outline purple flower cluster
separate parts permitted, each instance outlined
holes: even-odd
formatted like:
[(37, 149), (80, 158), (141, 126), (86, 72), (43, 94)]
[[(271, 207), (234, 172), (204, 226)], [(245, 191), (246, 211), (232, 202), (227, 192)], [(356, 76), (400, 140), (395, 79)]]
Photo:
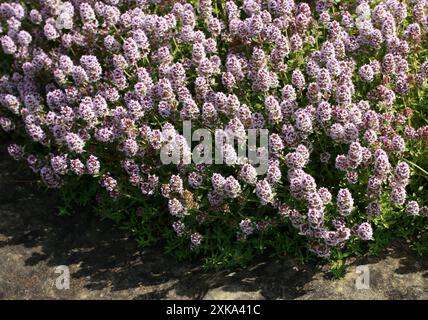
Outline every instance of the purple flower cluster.
[[(114, 199), (135, 192), (138, 196), (157, 198), (169, 210), (172, 228), (179, 237), (186, 236), (193, 250), (204, 243), (198, 225), (212, 223), (220, 210), (226, 226), (232, 225), (243, 239), (266, 228), (283, 222), (285, 216), (299, 232), (310, 239), (309, 249), (322, 257), (328, 256), (332, 247), (342, 247), (352, 235), (366, 241), (373, 239), (373, 229), (367, 221), (347, 228), (349, 216), (363, 218), (356, 208), (367, 207), (367, 219), (382, 215), (381, 204), (387, 197), (392, 206), (402, 206), (410, 216), (422, 215), (426, 210), (415, 200), (407, 201), (406, 187), (410, 183), (409, 150), (427, 148), (428, 127), (413, 128), (413, 111), (403, 106), (427, 84), (428, 62), (419, 58), (418, 51), (428, 43), (427, 2), (423, 1), (400, 2), (395, 0), (359, 1), (336, 12), (333, 1), (316, 0), (315, 13), (309, 4), (290, 0), (262, 0), (226, 1), (219, 7), (212, 1), (105, 0), (101, 1), (27, 1), (25, 6), (18, 1), (8, 0), (0, 3), (0, 58), (5, 61), (0, 74), (0, 131), (26, 139), (25, 145), (11, 144), (7, 150), (14, 159), (26, 161), (49, 187), (60, 188), (66, 175), (91, 175)], [(268, 145), (255, 151), (268, 154), (266, 173), (258, 174), (257, 165), (237, 152), (235, 145), (225, 144), (220, 151), (225, 164), (221, 166), (202, 163), (162, 165), (160, 152), (166, 145), (171, 156), (178, 150), (184, 155), (192, 155), (191, 145), (180, 132), (184, 120), (191, 120), (193, 125), (215, 133), (215, 142), (223, 141), (227, 132), (237, 137), (239, 146), (245, 145), (248, 129), (269, 129)], [(255, 203), (279, 214), (274, 219), (247, 209)], [(319, 35), (319, 25), (326, 29), (325, 37)], [(195, 149), (201, 155), (207, 150)]]

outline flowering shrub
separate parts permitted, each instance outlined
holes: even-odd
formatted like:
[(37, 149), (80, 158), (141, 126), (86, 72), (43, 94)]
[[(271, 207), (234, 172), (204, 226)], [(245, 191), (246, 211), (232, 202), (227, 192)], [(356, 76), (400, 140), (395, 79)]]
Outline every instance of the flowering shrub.
[[(246, 262), (255, 251), (271, 248), (277, 253), (299, 253), (306, 247), (320, 257), (339, 256), (364, 252), (368, 242), (374, 251), (394, 234), (415, 238), (418, 248), (425, 248), (428, 210), (426, 205), (427, 154), (428, 2), (424, 0), (339, 1), (319, 0), (314, 5), (290, 0), (194, 1), (128, 0), (42, 0), (38, 1), (4, 1), (0, 5), (0, 126), (12, 143), (7, 147), (11, 157), (27, 163), (49, 188), (61, 188), (67, 207), (76, 201), (93, 206), (104, 216), (112, 218), (132, 230), (141, 244), (150, 244), (162, 239), (168, 251), (182, 257), (197, 253), (205, 254), (209, 265)], [(222, 164), (185, 162), (185, 155), (208, 152), (184, 136), (184, 121), (190, 121), (193, 129), (205, 129), (214, 135), (214, 142), (223, 141), (226, 134), (232, 133), (238, 140), (221, 147)], [(265, 154), (266, 171), (261, 173), (249, 157), (238, 153), (236, 149), (249, 144), (246, 133), (252, 128), (261, 138), (264, 128), (268, 133), (268, 144), (255, 149), (257, 155)], [(161, 154), (179, 153), (178, 163), (164, 163)]]

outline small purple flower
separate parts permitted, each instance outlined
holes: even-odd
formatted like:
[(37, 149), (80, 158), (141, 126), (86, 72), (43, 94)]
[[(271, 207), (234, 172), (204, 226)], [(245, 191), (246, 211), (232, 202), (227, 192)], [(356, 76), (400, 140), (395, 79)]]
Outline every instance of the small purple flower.
[(279, 155), (282, 154), (284, 147), (283, 141), (279, 135), (275, 133), (272, 133), (269, 137), (269, 148), (275, 155)]
[(305, 158), (303, 157), (301, 153), (297, 152), (291, 152), (286, 155), (286, 162), (287, 166), (291, 169), (302, 169), (306, 164)]
[(405, 203), (407, 195), (406, 192), (405, 188), (401, 187), (397, 187), (393, 189), (390, 196), (390, 200), (391, 204), (396, 205), (402, 205)]
[(352, 142), (349, 148), (347, 158), (348, 162), (348, 166), (352, 168), (352, 169), (356, 169), (358, 166), (362, 161), (362, 148), (359, 142)]
[(224, 200), (223, 192), (221, 191), (215, 191), (217, 190), (208, 193), (208, 198), (210, 205), (214, 207), (218, 207), (223, 204)]
[(424, 206), (422, 207), (421, 207), (419, 212), (421, 216), (427, 217), (428, 215), (428, 206)]
[(133, 138), (129, 138), (125, 140), (123, 144), (123, 149), (127, 156), (130, 157), (136, 156), (139, 150), (139, 146), (136, 140), (132, 139)]
[(33, 8), (30, 12), (29, 16), (32, 23), (36, 24), (40, 24), (43, 20), (42, 16), (38, 10), (34, 9)]
[(53, 24), (47, 23), (46, 23), (44, 27), (44, 33), (45, 37), (49, 40), (54, 40), (60, 37), (60, 35), (58, 31)]
[(282, 99), (288, 101), (295, 101), (297, 97), (296, 94), (294, 87), (290, 85), (285, 85), (282, 90)]
[(389, 159), (387, 154), (384, 150), (380, 149), (377, 149), (375, 153), (375, 161), (374, 168), (376, 173), (380, 176), (385, 176), (390, 170), (390, 164)]
[(420, 209), (419, 205), (417, 201), (409, 201), (406, 205), (405, 209), (406, 213), (410, 215), (415, 216), (419, 214)]
[(318, 195), (319, 195), (324, 205), (326, 205), (330, 203), (332, 199), (332, 196), (330, 192), (327, 188), (323, 187), (321, 187), (318, 191)]
[(330, 137), (336, 142), (341, 142), (345, 137), (345, 133), (343, 125), (342, 125), (339, 123), (334, 123), (330, 128), (329, 133)]
[(191, 241), (191, 248), (194, 249), (200, 245), (203, 239), (203, 236), (201, 234), (197, 233), (192, 233), (190, 237)]
[(256, 186), (256, 193), (262, 204), (266, 205), (266, 204), (270, 203), (273, 199), (273, 194), (272, 189), (268, 181), (266, 180), (262, 180), (258, 182)]
[(337, 196), (337, 205), (339, 213), (346, 216), (350, 214), (353, 208), (354, 200), (353, 200), (351, 192), (347, 189), (340, 189)]
[(139, 47), (135, 40), (132, 38), (128, 38), (124, 40), (123, 48), (125, 56), (130, 62), (132, 64), (136, 63), (139, 58), (140, 58), (140, 54)]
[(267, 176), (266, 178), (270, 184), (275, 185), (281, 180), (282, 176), (282, 175), (278, 161), (272, 161), (269, 165), (268, 167)]
[(30, 44), (32, 40), (32, 36), (27, 31), (21, 30), (18, 34), (17, 39), (19, 44), (23, 47), (28, 47)]
[(7, 149), (10, 156), (14, 158), (14, 160), (21, 160), (24, 155), (24, 151), (22, 147), (16, 144), (10, 144)]
[(378, 202), (371, 202), (367, 207), (367, 213), (369, 217), (375, 217), (380, 215), (381, 211), (381, 210), (380, 206)]
[(85, 143), (82, 138), (78, 135), (74, 133), (67, 133), (65, 137), (65, 140), (68, 147), (70, 151), (77, 153), (83, 153), (84, 149)]
[(230, 198), (236, 198), (241, 192), (241, 188), (239, 182), (232, 176), (230, 176), (226, 178), (224, 185), (224, 195)]
[(72, 69), (72, 75), (73, 79), (76, 84), (77, 85), (81, 85), (88, 81), (89, 79), (88, 75), (87, 74), (83, 68), (79, 66), (74, 66)]
[(330, 256), (331, 252), (330, 248), (326, 245), (325, 244), (313, 243), (309, 248), (309, 250), (315, 253), (318, 257), (322, 258), (326, 258)]
[(63, 156), (64, 155), (59, 155), (51, 158), (50, 163), (53, 170), (56, 174), (62, 175), (66, 174), (68, 170), (68, 166), (67, 155)]
[(188, 178), (188, 182), (191, 187), (195, 189), (199, 188), (202, 184), (203, 180), (202, 176), (198, 173), (197, 172), (193, 172), (189, 174)]
[(182, 194), (184, 190), (183, 185), (183, 181), (180, 176), (176, 175), (172, 175), (169, 182), (169, 187), (170, 191), (178, 194)]
[(319, 103), (317, 108), (316, 110), (316, 114), (319, 120), (324, 123), (328, 122), (332, 117), (332, 109), (330, 103), (327, 102), (327, 101), (323, 101)]
[(9, 132), (15, 129), (15, 125), (14, 124), (9, 118), (3, 117), (0, 116), (0, 126), (5, 132)]
[(267, 112), (269, 116), (269, 120), (273, 123), (277, 123), (281, 121), (282, 120), (282, 116), (281, 109), (279, 103), (275, 97), (273, 96), (269, 96), (267, 97), (266, 97), (264, 105)]
[(356, 184), (358, 181), (359, 175), (358, 177), (358, 172), (356, 171), (347, 171), (346, 176), (347, 182), (350, 184)]
[(14, 42), (9, 36), (6, 35), (2, 37), (1, 36), (0, 41), (1, 45), (4, 53), (6, 54), (10, 54), (10, 55), (14, 54), (17, 50), (16, 44)]
[(97, 157), (93, 155), (90, 155), (87, 160), (86, 163), (86, 168), (89, 174), (94, 176), (98, 174), (100, 169), (100, 162), (99, 162)]
[(255, 185), (257, 181), (257, 172), (255, 168), (250, 164), (244, 164), (241, 169), (240, 174), (240, 178), (245, 182), (251, 185)]
[(310, 208), (308, 211), (308, 221), (311, 226), (315, 227), (319, 227), (323, 225), (324, 219), (324, 213), (322, 210), (314, 208)]
[(312, 118), (310, 114), (304, 110), (298, 110), (295, 114), (296, 128), (301, 131), (305, 133), (311, 133), (313, 130), (312, 122)]
[(227, 181), (225, 179), (221, 174), (215, 173), (212, 175), (212, 179), (211, 179), (214, 190), (219, 191), (223, 191), (225, 182)]
[(102, 69), (98, 61), (97, 57), (90, 55), (84, 55), (80, 58), (80, 62), (82, 66), (86, 72), (90, 81), (97, 81), (101, 78), (102, 70)]
[(184, 235), (185, 231), (185, 225), (184, 223), (180, 221), (175, 221), (172, 226), (178, 237), (182, 237)]
[(360, 67), (359, 71), (359, 75), (362, 80), (367, 82), (371, 82), (373, 80), (374, 76), (374, 72), (372, 68), (369, 64), (367, 64)]
[(105, 188), (110, 193), (115, 191), (116, 189), (117, 191), (118, 184), (117, 180), (112, 177), (108, 174), (105, 174), (101, 177), (100, 182), (101, 186)]
[(366, 222), (365, 222), (361, 224), (356, 228), (356, 233), (359, 238), (366, 241), (368, 240), (372, 240), (373, 238), (373, 232), (372, 228), (370, 224)]
[(404, 139), (400, 136), (398, 135), (394, 135), (391, 142), (392, 148), (395, 152), (402, 153), (405, 151), (405, 143)]
[(292, 82), (293, 86), (297, 88), (298, 90), (302, 90), (305, 86), (305, 79), (303, 74), (301, 71), (296, 69), (292, 73)]
[(342, 155), (338, 155), (335, 160), (335, 165), (336, 169), (343, 171), (345, 171), (347, 170), (349, 165), (347, 156)]
[(398, 163), (395, 170), (395, 174), (394, 176), (398, 181), (405, 182), (404, 184), (406, 184), (410, 176), (410, 169), (409, 165), (405, 162), (401, 162), (399, 163)]
[(47, 167), (42, 167), (40, 170), (40, 175), (43, 181), (49, 189), (50, 188), (58, 188), (60, 187), (62, 182), (58, 175), (57, 175), (53, 172), (51, 168)]
[(78, 159), (73, 159), (71, 160), (70, 161), (70, 170), (74, 173), (79, 176), (82, 176), (85, 172), (85, 165)]
[(254, 230), (254, 226), (252, 221), (249, 219), (244, 219), (246, 220), (242, 220), (239, 224), (241, 231), (247, 236), (252, 234)]
[(185, 215), (186, 211), (182, 204), (178, 199), (174, 198), (168, 201), (168, 206), (170, 214), (177, 217), (182, 217)]
[(320, 69), (317, 73), (316, 78), (317, 84), (319, 89), (323, 91), (329, 92), (330, 91), (332, 86), (331, 83), (331, 79), (329, 71), (326, 69)]
[(373, 129), (369, 129), (365, 131), (364, 135), (364, 139), (367, 143), (367, 144), (371, 145), (378, 141), (378, 137), (376, 131), (372, 130)]

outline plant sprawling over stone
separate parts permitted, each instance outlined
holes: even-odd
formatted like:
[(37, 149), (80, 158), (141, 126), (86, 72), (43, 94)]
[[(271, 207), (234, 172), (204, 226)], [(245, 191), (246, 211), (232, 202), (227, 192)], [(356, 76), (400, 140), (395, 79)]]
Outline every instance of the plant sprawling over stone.
[[(420, 161), (427, 153), (428, 1), (422, 0), (340, 1), (318, 0), (315, 5), (289, 0), (195, 1), (128, 0), (42, 0), (38, 1), (3, 1), (0, 5), (0, 127), (14, 142), (8, 146), (10, 155), (27, 163), (49, 188), (68, 188), (75, 184), (96, 198), (95, 206), (104, 214), (125, 223), (144, 244), (159, 238), (167, 239), (169, 252), (183, 247), (190, 252), (221, 252), (235, 246), (240, 254), (270, 246), (285, 251), (295, 250), (295, 243), (306, 242), (311, 251), (322, 258), (363, 241), (376, 239), (376, 226), (385, 226), (385, 217), (395, 212), (419, 220), (428, 214), (420, 185), (428, 175)], [(247, 129), (269, 129), (269, 149), (257, 151), (269, 153), (268, 171), (262, 176), (247, 158), (238, 156), (232, 145), (222, 148), (225, 164), (163, 164), (159, 153), (167, 144), (184, 153), (190, 153), (192, 146), (181, 131), (185, 120), (190, 120), (194, 129), (207, 128), (219, 140), (227, 130), (245, 139)], [(413, 185), (412, 175), (418, 176)]]

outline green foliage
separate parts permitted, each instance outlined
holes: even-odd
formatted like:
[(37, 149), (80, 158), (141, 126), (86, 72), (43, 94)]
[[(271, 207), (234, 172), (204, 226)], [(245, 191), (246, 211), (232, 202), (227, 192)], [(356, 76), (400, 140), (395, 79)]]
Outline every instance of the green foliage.
[[(273, 257), (291, 256), (301, 263), (314, 259), (314, 255), (307, 250), (309, 240), (295, 229), (287, 218), (280, 217), (276, 208), (261, 205), (252, 187), (242, 185), (242, 195), (239, 200), (226, 203), (220, 210), (213, 210), (206, 198), (211, 185), (207, 177), (203, 186), (193, 195), (199, 206), (188, 209), (189, 215), (182, 220), (189, 230), (198, 230), (204, 237), (201, 245), (194, 250), (190, 248), (189, 235), (178, 237), (171, 227), (173, 220), (162, 195), (144, 196), (139, 189), (129, 186), (126, 176), (119, 164), (119, 156), (111, 151), (119, 146), (91, 140), (86, 145), (87, 152), (96, 154), (112, 176), (116, 177), (120, 185), (121, 197), (113, 198), (99, 186), (99, 177), (65, 175), (60, 192), (62, 204), (59, 210), (59, 215), (68, 215), (83, 208), (96, 213), (103, 219), (109, 219), (133, 234), (141, 248), (157, 245), (163, 247), (166, 254), (174, 255), (178, 260), (200, 259), (207, 270), (247, 265), (259, 255), (269, 255)], [(381, 198), (381, 215), (370, 220), (374, 229), (374, 239), (366, 243), (356, 238), (350, 239), (343, 248), (334, 248), (329, 259), (332, 278), (339, 278), (345, 273), (347, 258), (365, 254), (378, 255), (392, 242), (398, 240), (408, 241), (416, 252), (421, 255), (428, 254), (428, 217), (411, 217), (406, 214), (403, 207), (392, 207), (388, 198), (390, 187)], [(310, 136), (313, 150), (309, 164), (305, 168), (305, 172), (315, 178), (319, 187), (328, 187), (332, 194), (336, 195), (340, 188), (349, 188), (356, 201), (354, 210), (346, 221), (351, 226), (367, 221), (366, 204), (367, 182), (374, 170), (368, 167), (358, 169), (358, 184), (349, 185), (344, 173), (335, 169), (332, 163), (337, 155), (346, 154), (349, 146), (342, 144), (333, 144), (325, 132), (321, 131)], [(428, 200), (428, 148), (422, 138), (414, 141), (406, 141), (406, 151), (399, 154), (391, 154), (391, 163), (406, 161), (412, 169), (411, 184), (407, 188), (409, 200), (416, 200), (422, 204)], [(409, 116), (406, 123), (397, 127), (397, 133), (402, 134), (406, 124), (418, 129), (428, 123), (428, 92), (426, 83), (420, 88), (413, 88), (404, 95), (398, 95), (390, 113), (399, 114), (409, 107), (413, 112), (413, 116)], [(289, 84), (293, 70), (304, 71), (308, 58), (327, 38), (327, 28), (314, 21), (308, 34), (313, 35), (315, 43), (304, 43), (302, 50), (292, 51), (286, 58), (287, 69), (277, 73), (282, 84)], [(247, 44), (230, 36), (219, 39), (218, 56), (224, 65), (230, 50), (251, 58), (253, 47), (261, 47), (268, 57), (274, 48), (272, 43), (265, 43), (256, 37)], [(64, 145), (53, 142), (45, 147), (28, 138), (23, 127), (18, 126), (15, 132), (8, 134), (8, 138), (25, 146), (25, 152), (47, 158), (50, 153), (68, 152)], [(254, 91), (250, 79), (245, 79), (233, 88), (232, 93), (239, 97), (240, 102), (249, 105), (252, 112), (265, 112), (264, 102), (267, 94)], [(286, 180), (287, 172), (282, 165), (282, 178), (275, 189), (277, 200), (303, 212), (308, 211), (305, 203), (292, 197), (289, 184)], [(353, 97), (354, 101), (366, 100), (370, 92), (386, 80), (382, 75), (376, 76), (372, 82), (363, 82), (354, 69), (353, 82), (357, 88)], [(374, 59), (381, 61), (387, 50), (384, 43), (380, 49), (364, 45), (357, 55), (349, 54), (359, 66), (370, 63)], [(427, 40), (420, 44), (406, 56), (411, 74), (416, 74), (422, 62), (428, 60)], [(240, 222), (243, 218), (272, 225), (245, 238), (237, 240)], [(173, 62), (181, 62), (192, 55), (192, 45), (188, 43), (177, 43), (173, 37), (171, 51)], [(14, 72), (14, 60), (12, 56), (0, 53), (0, 75)], [(224, 21), (228, 21), (224, 1), (213, 1), (213, 14)], [(330, 227), (337, 214), (336, 205), (330, 204), (325, 207), (325, 223)], [(146, 58), (139, 62), (139, 66), (148, 68), (154, 82), (160, 80), (152, 61)], [(335, 5), (332, 9), (333, 18), (339, 20), (340, 16), (334, 15), (339, 6), (355, 8), (357, 1), (334, 1)], [(150, 4), (149, 12), (163, 15), (171, 1), (162, 2), (158, 5)], [(188, 89), (194, 94), (194, 82), (198, 75), (193, 65), (187, 75)], [(151, 113), (149, 123), (155, 129), (159, 129), (168, 121)], [(137, 163), (150, 166), (159, 162), (158, 154), (149, 154)], [(52, 81), (52, 76), (46, 72), (38, 75), (37, 81), (41, 88)], [(166, 165), (158, 175), (161, 182), (167, 182), (173, 170)], [(224, 91), (220, 74), (213, 77), (212, 91)], [(306, 94), (299, 93), (297, 99), (298, 106), (308, 106), (310, 102)], [(209, 35), (205, 22), (199, 16), (195, 22), (197, 29)], [(82, 56), (87, 48), (70, 48), (70, 56), (74, 58)], [(320, 161), (320, 154), (330, 152), (332, 161), (328, 165)], [(279, 124), (268, 123), (266, 128), (273, 132), (280, 132)], [(410, 22), (410, 17), (397, 26), (400, 34)], [(222, 166), (222, 174), (234, 174), (235, 169)], [(281, 87), (271, 89), (270, 94), (281, 96)], [(212, 166), (204, 174), (209, 177), (218, 169)], [(193, 122), (197, 129), (205, 126), (200, 119)], [(384, 111), (381, 104), (373, 103), (376, 111)], [(1, 109), (7, 116), (14, 117), (9, 111)], [(84, 120), (78, 120), (77, 126), (84, 126)], [(135, 85), (135, 78), (129, 82), (129, 87)], [(132, 72), (131, 67), (126, 67), (124, 73)], [(146, 147), (148, 141), (137, 141)], [(220, 114), (223, 119), (226, 124), (227, 115)], [(6, 135), (1, 131), (0, 142)], [(197, 6), (198, 1), (189, 1)], [(234, 1), (240, 6), (243, 1)], [(387, 89), (392, 86), (385, 82)], [(102, 47), (101, 41), (95, 45)]]

